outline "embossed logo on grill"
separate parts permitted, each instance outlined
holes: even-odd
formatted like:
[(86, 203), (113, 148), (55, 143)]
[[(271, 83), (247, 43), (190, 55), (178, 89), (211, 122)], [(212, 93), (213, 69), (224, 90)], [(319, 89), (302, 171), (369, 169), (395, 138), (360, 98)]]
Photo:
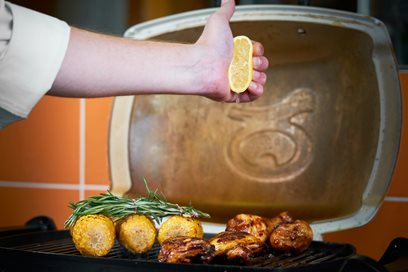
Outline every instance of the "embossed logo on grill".
[(300, 88), (294, 90), (287, 96), (276, 104), (260, 107), (236, 105), (232, 105), (228, 113), (228, 117), (236, 122), (240, 122), (240, 128), (235, 132), (230, 144), (226, 146), (226, 156), (228, 164), (233, 170), (249, 179), (255, 180), (261, 182), (281, 182), (293, 179), (304, 171), (311, 162), (313, 153), (313, 145), (311, 139), (304, 126), (308, 116), (315, 110), (315, 96), (311, 89), (305, 88)]

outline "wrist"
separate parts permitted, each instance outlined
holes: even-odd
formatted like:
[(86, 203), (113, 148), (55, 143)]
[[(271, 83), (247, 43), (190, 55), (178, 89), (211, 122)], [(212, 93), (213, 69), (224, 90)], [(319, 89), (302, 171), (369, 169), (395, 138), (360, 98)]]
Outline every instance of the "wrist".
[(224, 95), (230, 92), (227, 74), (230, 61), (228, 58), (215, 54), (214, 50), (207, 45), (197, 43), (193, 45), (194, 56), (193, 59), (194, 59), (191, 71), (193, 75), (194, 81), (191, 91), (195, 94), (203, 96), (220, 101), (224, 99)]

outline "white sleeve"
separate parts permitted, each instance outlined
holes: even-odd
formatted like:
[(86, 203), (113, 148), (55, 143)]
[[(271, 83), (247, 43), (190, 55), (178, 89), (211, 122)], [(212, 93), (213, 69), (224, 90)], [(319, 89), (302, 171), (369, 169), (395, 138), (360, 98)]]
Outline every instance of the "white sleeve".
[(9, 42), (11, 35), (11, 25), (12, 19), (11, 12), (5, 7), (4, 0), (0, 0), (0, 62), (3, 57)]
[(1, 120), (6, 113), (22, 118), (26, 118), (32, 109), (46, 92), (50, 89), (62, 64), (69, 42), (70, 27), (64, 22), (50, 16), (43, 14), (0, 0), (0, 128), (5, 126), (6, 120)]

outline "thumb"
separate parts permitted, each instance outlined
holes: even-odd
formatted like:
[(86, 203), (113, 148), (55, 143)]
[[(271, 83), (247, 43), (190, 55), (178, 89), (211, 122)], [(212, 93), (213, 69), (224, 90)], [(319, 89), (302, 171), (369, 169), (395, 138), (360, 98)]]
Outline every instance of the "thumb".
[(218, 12), (226, 17), (227, 20), (230, 20), (234, 13), (235, 9), (235, 0), (222, 0), (221, 2), (221, 6)]

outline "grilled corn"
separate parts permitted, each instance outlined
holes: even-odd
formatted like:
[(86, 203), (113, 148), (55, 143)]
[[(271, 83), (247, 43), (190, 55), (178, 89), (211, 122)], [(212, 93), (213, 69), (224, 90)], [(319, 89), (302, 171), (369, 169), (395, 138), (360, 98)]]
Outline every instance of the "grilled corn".
[(115, 231), (114, 224), (111, 219), (103, 215), (96, 214), (94, 215), (89, 215), (81, 216), (75, 223), (71, 230), (72, 239), (74, 244), (77, 249), (82, 255), (91, 256), (103, 256), (107, 255), (110, 251), (114, 244), (115, 238)]
[(170, 217), (163, 223), (159, 229), (158, 234), (158, 241), (161, 245), (166, 239), (181, 236), (183, 236), (199, 238), (203, 238), (203, 228), (201, 222), (197, 219), (186, 217), (176, 215)]

